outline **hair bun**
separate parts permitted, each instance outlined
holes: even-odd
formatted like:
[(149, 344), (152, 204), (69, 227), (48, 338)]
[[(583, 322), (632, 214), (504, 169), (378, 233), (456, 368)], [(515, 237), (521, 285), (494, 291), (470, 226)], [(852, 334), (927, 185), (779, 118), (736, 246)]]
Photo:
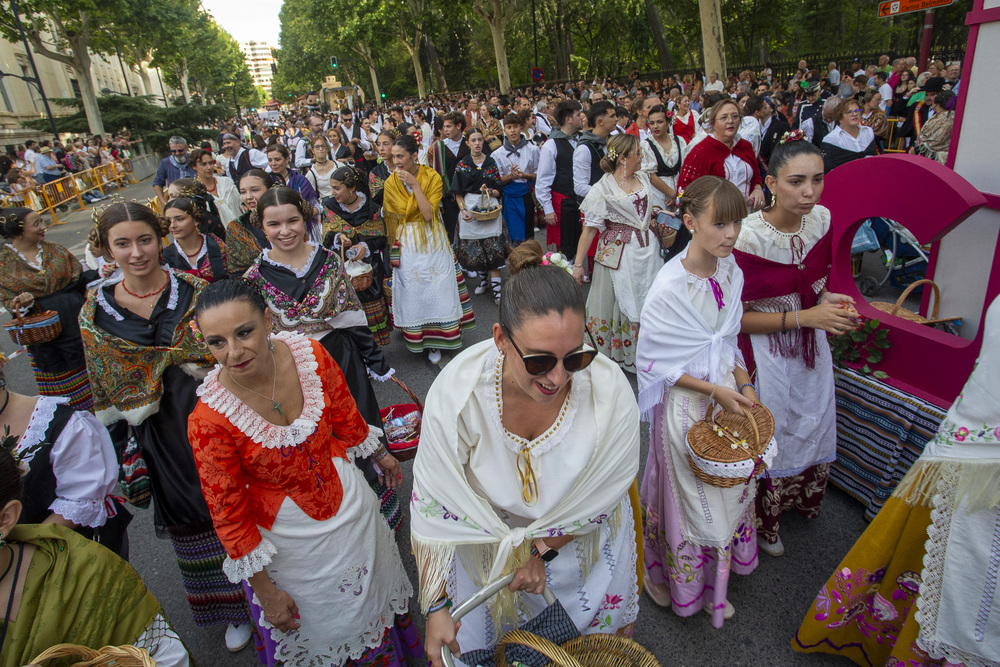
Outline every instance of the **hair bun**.
[(538, 266), (542, 264), (544, 257), (543, 249), (539, 243), (532, 238), (520, 244), (512, 249), (507, 259), (508, 268), (511, 275), (514, 275), (527, 268)]

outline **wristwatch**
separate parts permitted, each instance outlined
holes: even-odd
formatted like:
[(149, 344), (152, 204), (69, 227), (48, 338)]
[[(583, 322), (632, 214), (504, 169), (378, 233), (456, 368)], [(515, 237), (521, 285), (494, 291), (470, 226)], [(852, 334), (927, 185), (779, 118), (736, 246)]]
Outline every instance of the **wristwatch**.
[(559, 555), (558, 551), (547, 546), (542, 539), (537, 539), (533, 543), (530, 550), (531, 556), (538, 558), (544, 562), (549, 562)]

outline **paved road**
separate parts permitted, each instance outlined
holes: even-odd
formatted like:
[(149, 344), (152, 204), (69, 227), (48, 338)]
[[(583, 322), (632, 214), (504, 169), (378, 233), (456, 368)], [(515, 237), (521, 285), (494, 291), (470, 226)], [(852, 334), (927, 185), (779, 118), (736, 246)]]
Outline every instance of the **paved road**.
[[(786, 556), (775, 559), (762, 554), (759, 568), (749, 577), (732, 576), (728, 595), (737, 615), (721, 629), (714, 629), (707, 614), (684, 619), (654, 605), (645, 595), (642, 599), (634, 638), (653, 652), (665, 666), (770, 666), (799, 665), (810, 667), (850, 665), (850, 661), (832, 656), (805, 656), (794, 653), (788, 645), (814, 596), (865, 527), (862, 506), (832, 486), (827, 493), (822, 517), (810, 523), (793, 514), (782, 521)], [(196, 628), (191, 620), (170, 543), (154, 536), (151, 511), (134, 510), (135, 517), (130, 529), (132, 563), (154, 593), (201, 667), (250, 667), (258, 663), (251, 648), (232, 655), (224, 648), (223, 628)], [(441, 369), (427, 362), (425, 357), (407, 353), (397, 332), (385, 354), (401, 379), (422, 397)], [(63, 244), (82, 257), (86, 236), (92, 224), (89, 210), (62, 217), (68, 223), (49, 228), (46, 239)], [(498, 310), (490, 297), (472, 296), (478, 326), (464, 338), (467, 344), (488, 338)], [(27, 359), (23, 355), (10, 363), (6, 376), (16, 391), (33, 392), (34, 385)], [(409, 401), (407, 397), (392, 383), (374, 387), (381, 405)], [(399, 537), (400, 550), (412, 581), (417, 582), (414, 560), (410, 553), (408, 532), (404, 526)], [(148, 181), (127, 188), (124, 197), (144, 201), (152, 192)], [(404, 481), (400, 497), (408, 499), (411, 489), (411, 463), (403, 463)], [(648, 446), (648, 435), (643, 435), (641, 459), (644, 468)], [(14, 348), (5, 335), (1, 345), (8, 354)], [(446, 354), (442, 366), (452, 357)]]

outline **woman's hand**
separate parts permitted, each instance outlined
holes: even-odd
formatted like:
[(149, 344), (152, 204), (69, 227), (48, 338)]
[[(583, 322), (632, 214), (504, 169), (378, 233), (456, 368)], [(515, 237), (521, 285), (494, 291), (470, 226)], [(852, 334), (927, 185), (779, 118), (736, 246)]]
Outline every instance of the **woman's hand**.
[(751, 384), (744, 387), (740, 393), (743, 396), (749, 399), (755, 405), (760, 402), (759, 397), (756, 391)]
[(585, 276), (584, 270), (582, 266), (578, 265), (573, 266), (572, 277), (576, 280), (578, 284), (583, 285)]
[(396, 173), (400, 179), (406, 185), (412, 188), (416, 187), (417, 183), (417, 179), (413, 174), (408, 171), (404, 169), (398, 169), (393, 173)]
[(529, 593), (540, 594), (543, 592), (546, 582), (544, 562), (540, 559), (531, 555), (528, 560), (527, 563), (516, 571), (514, 578), (508, 588), (511, 592), (524, 591)]
[(400, 463), (391, 453), (386, 455), (377, 460), (378, 466), (383, 472), (379, 474), (379, 480), (387, 487), (391, 489), (400, 485), (402, 477), (402, 472)]
[(750, 194), (749, 197), (752, 207), (756, 211), (762, 209), (764, 206), (764, 196), (762, 188), (760, 186), (756, 186)]
[(801, 326), (819, 329), (835, 335), (839, 335), (857, 329), (858, 325), (855, 320), (858, 314), (849, 303), (825, 303), (821, 302), (815, 306), (799, 313), (799, 322)]
[(353, 245), (349, 237), (342, 233), (337, 233), (337, 240), (345, 250), (349, 248)]
[(743, 394), (724, 386), (716, 386), (714, 397), (715, 402), (728, 412), (743, 415), (742, 405), (749, 409), (753, 406), (755, 402)]
[(102, 277), (106, 278), (113, 274), (117, 269), (117, 263), (112, 261), (104, 264), (101, 268), (100, 272)]
[(367, 250), (365, 245), (362, 243), (355, 246), (355, 256), (351, 259), (359, 261), (363, 259), (367, 254)]
[(15, 297), (12, 301), (10, 310), (13, 312), (18, 306), (26, 308), (34, 302), (34, 296), (28, 292), (23, 292)]
[(262, 598), (258, 595), (266, 620), (282, 632), (288, 632), (299, 628), (300, 624), (295, 620), (299, 618), (298, 609), (292, 597), (285, 591), (274, 588), (274, 592)]
[(468, 209), (463, 207), (462, 210), (462, 215), (463, 219), (467, 221), (472, 221), (473, 217), (471, 213)]
[(454, 657), (458, 657), (462, 654), (456, 638), (457, 632), (461, 626), (461, 622), (455, 622), (452, 618), (449, 610), (445, 609), (433, 613), (428, 616), (425, 628), (425, 651), (433, 667), (443, 667), (443, 661), (441, 655), (443, 646), (448, 647)]

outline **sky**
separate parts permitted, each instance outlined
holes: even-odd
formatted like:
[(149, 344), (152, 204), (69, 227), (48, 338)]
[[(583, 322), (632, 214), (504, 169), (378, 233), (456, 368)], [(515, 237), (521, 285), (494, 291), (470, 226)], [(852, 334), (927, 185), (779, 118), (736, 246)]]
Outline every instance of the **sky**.
[(215, 18), (216, 22), (239, 42), (254, 41), (264, 41), (273, 47), (277, 47), (280, 27), (278, 16), (283, 0), (202, 0), (202, 6)]

